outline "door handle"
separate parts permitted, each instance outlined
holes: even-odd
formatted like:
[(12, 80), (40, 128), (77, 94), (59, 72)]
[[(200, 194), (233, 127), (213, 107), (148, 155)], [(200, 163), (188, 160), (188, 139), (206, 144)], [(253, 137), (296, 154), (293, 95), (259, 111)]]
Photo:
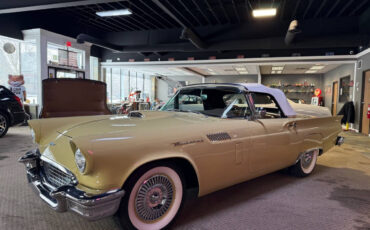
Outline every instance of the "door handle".
[(297, 127), (297, 123), (295, 122), (290, 122), (292, 123), (288, 123), (287, 127), (288, 125), (288, 128), (294, 127), (295, 129)]

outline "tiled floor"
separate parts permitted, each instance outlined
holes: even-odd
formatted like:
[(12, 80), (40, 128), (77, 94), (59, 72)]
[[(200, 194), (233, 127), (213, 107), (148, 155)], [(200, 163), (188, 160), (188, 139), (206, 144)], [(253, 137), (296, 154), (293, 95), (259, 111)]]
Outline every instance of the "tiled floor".
[[(245, 229), (297, 229), (301, 230), (310, 229), (370, 229), (370, 138), (355, 133), (343, 133), (346, 138), (346, 143), (340, 147), (336, 147), (319, 158), (318, 165), (313, 174), (307, 178), (300, 179), (278, 172), (211, 194), (188, 203), (174, 224), (173, 229), (183, 230), (194, 229), (204, 230)], [(121, 229), (115, 218), (107, 218), (101, 221), (89, 222), (71, 213), (56, 213), (47, 207), (32, 191), (27, 185), (24, 167), (16, 161), (20, 156), (33, 147), (27, 127), (11, 128), (8, 135), (0, 140), (0, 230), (27, 229), (66, 229), (70, 230), (79, 229), (104, 229), (108, 230)]]

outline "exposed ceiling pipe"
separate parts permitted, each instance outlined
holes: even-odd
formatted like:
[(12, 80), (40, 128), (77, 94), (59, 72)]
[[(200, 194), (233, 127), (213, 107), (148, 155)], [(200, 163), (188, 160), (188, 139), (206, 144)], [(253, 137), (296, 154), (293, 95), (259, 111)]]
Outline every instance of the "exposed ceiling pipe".
[(298, 26), (298, 22), (297, 20), (293, 20), (290, 24), (287, 32), (285, 38), (285, 43), (286, 45), (290, 45), (294, 42), (294, 38), (295, 40), (297, 34), (301, 33), (301, 31)]
[[(283, 37), (260, 39), (236, 40), (225, 41), (212, 44), (205, 50), (200, 50), (189, 43), (173, 43), (150, 45), (120, 46), (102, 40), (85, 34), (80, 34), (77, 38), (79, 43), (88, 42), (100, 47), (105, 48), (117, 53), (149, 53), (149, 52), (153, 53), (164, 54), (168, 52), (185, 52), (216, 51), (223, 50), (221, 51), (250, 50), (283, 50), (287, 48)], [(288, 48), (295, 49), (326, 48), (355, 47), (353, 46), (364, 45), (364, 42), (368, 42), (370, 38), (370, 35), (347, 35), (349, 36), (333, 37), (320, 37), (303, 40), (299, 43), (296, 44), (292, 43)], [(335, 39), (336, 43), (332, 43), (333, 39)]]
[[(57, 3), (49, 4), (42, 4), (32, 5), (32, 3), (28, 3), (30, 6), (0, 9), (0, 14), (18, 13), (23, 12), (35, 11), (46, 10), (64, 8), (82, 6), (92, 5), (104, 3), (111, 3), (120, 1), (124, 1), (122, 0), (81, 0), (79, 1), (73, 1)], [(26, 2), (32, 2), (30, 1), (23, 1)]]
[(99, 47), (107, 49), (112, 51), (121, 53), (124, 47), (107, 42), (98, 38), (85, 34), (79, 34), (76, 39), (77, 39), (77, 42), (83, 44), (81, 43), (87, 42), (91, 43)]
[(190, 41), (193, 45), (199, 49), (205, 49), (208, 47), (206, 43), (203, 41), (202, 40), (197, 33), (189, 28), (165, 6), (158, 0), (152, 0), (153, 2), (154, 3), (179, 24), (183, 27), (183, 29), (180, 39), (186, 39)]

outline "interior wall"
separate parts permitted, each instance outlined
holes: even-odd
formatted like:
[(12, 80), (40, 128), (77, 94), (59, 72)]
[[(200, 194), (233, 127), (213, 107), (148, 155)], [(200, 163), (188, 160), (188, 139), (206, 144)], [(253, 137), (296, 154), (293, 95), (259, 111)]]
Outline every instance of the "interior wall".
[(362, 92), (362, 88), (363, 74), (368, 70), (370, 70), (370, 53), (367, 53), (367, 54), (359, 58), (359, 59), (362, 63), (362, 64), (361, 68), (356, 68), (356, 79), (354, 83), (355, 96), (354, 101), (355, 109), (356, 113), (355, 120), (355, 129), (359, 130), (360, 126), (361, 109), (362, 105), (361, 102)]
[[(276, 75), (262, 75), (261, 78), (261, 82), (262, 84), (267, 86), (276, 85), (281, 85), (288, 84), (292, 85), (297, 84), (304, 84), (306, 81), (309, 85), (313, 84), (314, 85), (313, 89), (319, 88), (323, 90), (323, 75), (321, 74), (284, 74), (278, 75), (274, 74)], [(313, 93), (309, 92), (311, 93), (286, 93), (286, 97), (293, 99), (302, 99), (304, 100), (306, 104), (310, 104)], [(291, 86), (287, 87), (286, 88), (286, 89), (293, 90), (295, 90), (295, 88)], [(309, 89), (305, 89), (306, 91), (310, 91), (310, 87)], [(281, 88), (279, 89), (285, 89), (285, 87)], [(299, 87), (296, 91), (300, 90)]]
[[(337, 110), (335, 114), (337, 114), (343, 106), (345, 102), (339, 102), (340, 90), (340, 79), (344, 77), (350, 76), (350, 79), (353, 80), (354, 78), (354, 65), (352, 64), (344, 64), (324, 74), (324, 87), (325, 99), (324, 97), (326, 107), (327, 107), (331, 110), (332, 106), (333, 84), (333, 83), (337, 81), (338, 83), (338, 91)], [(353, 87), (350, 87), (350, 100), (353, 100)]]
[(215, 76), (210, 76), (205, 78), (205, 82), (208, 83), (257, 83), (258, 81), (258, 75), (219, 75)]

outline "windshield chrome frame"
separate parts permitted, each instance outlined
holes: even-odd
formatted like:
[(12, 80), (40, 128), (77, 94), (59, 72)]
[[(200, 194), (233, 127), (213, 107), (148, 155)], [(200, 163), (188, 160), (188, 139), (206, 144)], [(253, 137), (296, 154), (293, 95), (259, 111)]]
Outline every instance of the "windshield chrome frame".
[[(249, 120), (255, 120), (256, 118), (256, 114), (253, 103), (251, 102), (249, 98), (250, 92), (246, 89), (243, 87), (236, 84), (217, 84), (217, 86), (233, 87), (239, 91), (237, 93), (243, 94), (249, 107), (251, 111), (251, 113), (250, 117), (244, 116), (244, 119)], [(166, 106), (172, 102), (178, 95), (182, 90), (190, 88), (198, 89), (205, 88), (215, 88), (214, 86), (216, 85), (212, 84), (200, 84), (198, 85), (193, 85), (185, 86), (177, 90), (176, 92), (168, 101), (159, 111), (172, 111), (170, 110), (165, 110)], [(224, 113), (230, 107), (233, 103), (230, 104), (230, 105), (225, 108)], [(221, 117), (217, 117), (217, 118), (224, 119), (228, 119), (227, 117), (223, 118), (224, 112)]]

